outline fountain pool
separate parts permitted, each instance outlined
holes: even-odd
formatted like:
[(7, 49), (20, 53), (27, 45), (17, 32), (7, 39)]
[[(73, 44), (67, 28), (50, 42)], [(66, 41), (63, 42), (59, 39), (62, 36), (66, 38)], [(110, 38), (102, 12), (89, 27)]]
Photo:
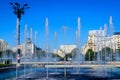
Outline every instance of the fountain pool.
[[(97, 79), (120, 79), (120, 67), (114, 66), (111, 67), (110, 65), (108, 66), (109, 65), (100, 66), (98, 65), (97, 67), (93, 67), (91, 64), (90, 66), (92, 66), (92, 67), (89, 67), (87, 64), (87, 67), (83, 66), (81, 66), (79, 71), (76, 71), (76, 70), (75, 66), (67, 67), (66, 68), (66, 76), (64, 76), (64, 67), (59, 67), (59, 66), (56, 65), (55, 67), (55, 65), (54, 64), (55, 68), (51, 67), (50, 69), (50, 65), (43, 66), (39, 67), (41, 66), (34, 67), (34, 66), (29, 67), (31, 66), (26, 67), (25, 71), (25, 75), (24, 72), (24, 67), (21, 67), (25, 65), (23, 65), (20, 67), (18, 67), (17, 75), (17, 79), (16, 78), (16, 73), (15, 69), (12, 69), (8, 72), (0, 73), (0, 80), (29, 80), (33, 79), (31, 80), (46, 80), (47, 70), (48, 70), (48, 78), (50, 80), (82, 80)], [(49, 66), (49, 68), (47, 69), (46, 67)], [(57, 67), (57, 73), (56, 71), (56, 67), (57, 66)]]

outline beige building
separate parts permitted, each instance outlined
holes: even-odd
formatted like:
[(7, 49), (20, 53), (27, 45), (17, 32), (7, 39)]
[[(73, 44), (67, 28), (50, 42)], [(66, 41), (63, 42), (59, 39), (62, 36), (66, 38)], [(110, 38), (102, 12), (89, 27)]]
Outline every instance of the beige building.
[(0, 39), (0, 51), (3, 51), (9, 49), (9, 44), (4, 41), (5, 40)]
[(115, 33), (111, 36), (106, 36), (105, 34), (105, 30), (91, 30), (93, 31), (89, 31), (88, 39), (86, 43), (83, 47), (82, 50), (83, 48), (83, 53), (85, 54), (89, 48), (90, 49), (91, 49), (96, 52), (100, 51), (102, 48), (109, 47), (113, 49), (113, 50), (118, 49), (120, 49), (120, 33), (118, 32)]
[(114, 35), (112, 37), (113, 41), (112, 39), (113, 46), (113, 49), (120, 49), (120, 32), (118, 32), (114, 33)]
[(110, 25), (110, 29), (109, 32), (110, 36), (105, 35), (107, 34), (107, 26), (105, 23), (103, 31), (101, 27), (100, 30), (93, 30), (89, 31), (88, 38), (88, 39), (84, 46), (82, 47), (84, 54), (86, 53), (88, 49), (91, 49), (96, 52), (100, 51), (102, 48), (109, 47), (113, 49), (114, 52), (116, 49), (120, 49), (120, 32), (116, 32), (113, 34), (114, 29), (112, 20), (112, 16), (110, 16), (110, 20), (109, 21)]
[(88, 38), (87, 42), (85, 44), (82, 49), (83, 49), (83, 53), (85, 54), (86, 53), (88, 49), (91, 49), (96, 52), (99, 50), (97, 49), (98, 47), (100, 51), (102, 46), (100, 46), (102, 40), (106, 35), (106, 34), (105, 30), (99, 29), (101, 30), (93, 30), (89, 31)]
[(54, 49), (53, 52), (54, 54), (58, 54), (59, 56), (64, 57), (65, 54), (72, 53), (70, 52), (76, 48), (78, 47), (75, 45), (60, 45), (60, 49), (56, 50), (58, 49)]
[(65, 51), (65, 53), (72, 53), (70, 52), (78, 46), (75, 45), (60, 45), (60, 50)]
[[(35, 49), (34, 50), (35, 46), (31, 41), (30, 38), (27, 38), (26, 42), (20, 45), (20, 49), (21, 49), (23, 56), (25, 53), (32, 54), (33, 54)], [(14, 53), (15, 52), (17, 51), (17, 47), (13, 47), (12, 49)]]

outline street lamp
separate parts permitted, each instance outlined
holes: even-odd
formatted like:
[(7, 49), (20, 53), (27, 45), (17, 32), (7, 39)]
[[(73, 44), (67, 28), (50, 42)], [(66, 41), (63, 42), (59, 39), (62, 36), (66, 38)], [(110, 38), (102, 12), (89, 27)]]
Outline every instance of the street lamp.
[(22, 7), (19, 3), (14, 3), (10, 2), (11, 7), (12, 5), (13, 12), (16, 16), (17, 14), (17, 37), (18, 45), (17, 52), (18, 54), (17, 55), (18, 63), (20, 63), (20, 25), (21, 15), (25, 13), (24, 12), (25, 10), (31, 8), (27, 6), (29, 5), (28, 4), (24, 4)]

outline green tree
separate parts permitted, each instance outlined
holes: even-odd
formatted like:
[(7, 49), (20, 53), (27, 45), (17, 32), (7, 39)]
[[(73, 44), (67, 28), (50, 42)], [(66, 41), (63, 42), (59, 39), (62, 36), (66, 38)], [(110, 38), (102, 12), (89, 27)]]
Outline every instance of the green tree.
[(92, 61), (93, 61), (95, 57), (94, 58), (94, 53), (92, 49), (88, 49), (85, 55), (85, 60), (88, 61), (89, 61), (89, 57), (91, 62)]
[(67, 62), (69, 58), (73, 58), (71, 59), (76, 58), (77, 55), (77, 51), (80, 51), (76, 48), (74, 49), (69, 53), (66, 53), (65, 58), (66, 56), (66, 60)]
[(69, 58), (72, 58), (72, 53), (68, 53), (64, 56), (66, 57), (66, 60), (67, 62)]
[(10, 50), (8, 50), (10, 49), (6, 50), (7, 57), (9, 58), (11, 54), (10, 55)]
[(118, 50), (117, 48), (117, 52), (119, 53), (120, 56), (120, 48)]
[(71, 51), (72, 57), (73, 58), (77, 57), (76, 56), (76, 54), (78, 49), (76, 48)]
[(2, 58), (2, 55), (3, 51), (0, 51), (0, 58)]
[(64, 58), (57, 54), (52, 53), (52, 57), (55, 58), (57, 58), (57, 60), (62, 61), (64, 60)]
[(40, 48), (34, 48), (35, 51), (33, 55), (31, 56), (34, 58), (38, 58), (39, 60), (40, 56), (40, 53), (41, 55), (42, 49)]
[(41, 53), (41, 57), (42, 55), (43, 57), (47, 56), (47, 54), (45, 50), (41, 51), (40, 55)]
[[(108, 60), (110, 60), (111, 56), (112, 56), (112, 60), (114, 60), (113, 49), (109, 48), (110, 47), (106, 47), (102, 49), (99, 53), (103, 53), (101, 55), (101, 57), (103, 61)], [(112, 55), (111, 54), (112, 51)]]

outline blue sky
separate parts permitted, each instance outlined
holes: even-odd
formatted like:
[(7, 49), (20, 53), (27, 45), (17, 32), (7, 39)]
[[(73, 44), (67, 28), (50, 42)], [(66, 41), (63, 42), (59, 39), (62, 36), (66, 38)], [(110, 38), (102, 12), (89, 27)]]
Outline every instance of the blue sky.
[(49, 23), (49, 44), (52, 50), (54, 47), (54, 34), (55, 30), (58, 34), (57, 39), (57, 43), (58, 49), (60, 44), (64, 44), (65, 43), (63, 37), (63, 26), (67, 26), (68, 28), (66, 31), (66, 44), (74, 44), (75, 42), (75, 34), (77, 27), (77, 18), (80, 17), (81, 19), (81, 37), (80, 42), (81, 40), (81, 46), (84, 45), (87, 40), (89, 30), (95, 30), (100, 28), (101, 25), (103, 27), (106, 22), (107, 25), (109, 30), (109, 17), (112, 16), (113, 18), (113, 20), (114, 30), (120, 32), (120, 1), (118, 0), (0, 0), (0, 38), (5, 40), (7, 42), (12, 46), (16, 45), (17, 42), (15, 37), (16, 29), (16, 15), (13, 14), (13, 10), (11, 8), (9, 4), (9, 2), (19, 2), (21, 5), (25, 3), (28, 3), (30, 7), (30, 9), (26, 10), (24, 15), (22, 15), (21, 22), (21, 44), (24, 40), (24, 28), (25, 24), (29, 24), (28, 25), (29, 30), (32, 26), (33, 30), (33, 32), (37, 31), (38, 33), (37, 38), (38, 40), (37, 45), (43, 48), (45, 48), (45, 18), (48, 17)]

